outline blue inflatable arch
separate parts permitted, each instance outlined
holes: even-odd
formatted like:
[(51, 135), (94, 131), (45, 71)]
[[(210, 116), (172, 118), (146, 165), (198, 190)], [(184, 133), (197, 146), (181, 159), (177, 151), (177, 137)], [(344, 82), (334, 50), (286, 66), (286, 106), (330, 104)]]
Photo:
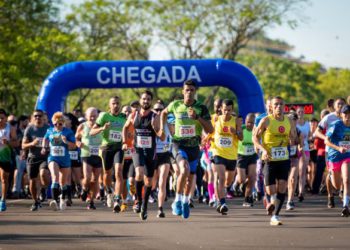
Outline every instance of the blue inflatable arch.
[(46, 111), (50, 117), (57, 111), (63, 111), (66, 98), (70, 91), (81, 88), (133, 88), (168, 87), (182, 87), (183, 82), (188, 79), (194, 79), (198, 82), (199, 87), (222, 86), (228, 88), (234, 92), (238, 101), (239, 112), (244, 118), (248, 112), (264, 112), (265, 109), (262, 90), (255, 76), (249, 69), (242, 65), (232, 61), (220, 59), (210, 59), (208, 60), (180, 60), (158, 61), (89, 61), (69, 63), (55, 69), (45, 80), (38, 96), (36, 108)]

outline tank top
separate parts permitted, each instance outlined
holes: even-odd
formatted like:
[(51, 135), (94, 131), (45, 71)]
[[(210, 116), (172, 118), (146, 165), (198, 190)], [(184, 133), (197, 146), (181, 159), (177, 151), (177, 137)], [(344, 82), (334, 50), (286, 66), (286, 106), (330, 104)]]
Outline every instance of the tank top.
[(165, 133), (166, 137), (164, 141), (162, 141), (158, 136), (156, 139), (156, 153), (162, 153), (169, 152), (171, 144), (171, 135), (168, 127), (167, 125), (163, 128), (165, 129)]
[(304, 151), (308, 151), (310, 150), (308, 141), (308, 137), (310, 132), (310, 126), (309, 122), (304, 121), (304, 124), (302, 125), (297, 124), (297, 128), (300, 130), (303, 135), (303, 142), (304, 144), (303, 149)]
[(236, 128), (236, 122), (234, 117), (232, 115), (229, 121), (224, 121), (224, 115), (220, 116), (219, 117), (215, 123), (214, 130), (215, 130), (214, 137), (214, 147), (212, 150), (213, 154), (224, 158), (229, 160), (233, 160), (237, 159), (238, 140), (237, 136), (231, 133), (230, 129), (231, 127)]
[(289, 160), (288, 144), (289, 146), (289, 137), (291, 126), (288, 117), (284, 115), (284, 119), (281, 121), (275, 119), (272, 115), (268, 115), (269, 121), (269, 125), (263, 135), (262, 140), (264, 148), (266, 149), (271, 156), (271, 161), (278, 161)]
[(83, 123), (83, 132), (81, 140), (83, 144), (83, 146), (81, 149), (81, 157), (87, 157), (94, 156), (98, 156), (99, 152), (99, 146), (101, 145), (102, 141), (102, 137), (101, 133), (97, 134), (98, 135), (91, 136), (90, 133), (91, 127), (90, 129), (88, 125), (87, 122)]
[(252, 139), (252, 129), (250, 132), (244, 125), (243, 127), (243, 140), (238, 142), (238, 154), (242, 155), (247, 156), (255, 154), (254, 145)]
[(2, 140), (1, 139), (6, 139), (9, 143), (10, 139), (10, 134), (11, 128), (10, 124), (7, 123), (5, 127), (2, 129), (0, 129), (0, 157), (0, 161), (5, 162), (11, 162), (11, 150), (10, 146), (6, 144), (2, 144)]
[(135, 134), (134, 139), (134, 144), (135, 148), (140, 148), (150, 150), (148, 149), (152, 149), (155, 150), (156, 146), (156, 134), (152, 126), (152, 121), (154, 118), (156, 114), (152, 111), (151, 111), (145, 116), (141, 116), (139, 112), (137, 112), (134, 121)]

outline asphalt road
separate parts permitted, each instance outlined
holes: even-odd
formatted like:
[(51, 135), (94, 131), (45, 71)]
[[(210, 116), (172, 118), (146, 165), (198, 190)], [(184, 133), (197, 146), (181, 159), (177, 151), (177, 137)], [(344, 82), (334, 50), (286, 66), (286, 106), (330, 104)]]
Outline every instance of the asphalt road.
[(222, 216), (213, 209), (204, 204), (195, 203), (196, 207), (191, 210), (191, 217), (187, 220), (171, 215), (169, 201), (166, 207), (166, 218), (162, 219), (156, 218), (156, 204), (150, 204), (147, 222), (142, 220), (130, 210), (124, 213), (115, 214), (101, 204), (97, 204), (97, 210), (88, 212), (82, 202), (75, 200), (74, 206), (64, 211), (55, 212), (50, 210), (47, 203), (37, 212), (29, 212), (31, 200), (8, 200), (8, 210), (0, 214), (0, 249), (125, 249), (183, 249), (317, 249), (350, 249), (350, 218), (340, 218), (341, 204), (337, 198), (337, 207), (333, 209), (326, 208), (326, 196), (307, 196), (303, 203), (296, 203), (297, 207), (295, 211), (282, 211), (281, 216), (284, 225), (278, 227), (269, 225), (269, 219), (260, 202), (252, 208), (241, 207), (242, 199), (228, 200), (229, 210), (228, 216)]

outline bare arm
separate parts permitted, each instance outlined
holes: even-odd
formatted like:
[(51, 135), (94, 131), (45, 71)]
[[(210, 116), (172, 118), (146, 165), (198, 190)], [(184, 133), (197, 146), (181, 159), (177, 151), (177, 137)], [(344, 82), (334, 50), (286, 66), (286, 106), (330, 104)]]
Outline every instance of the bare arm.
[(317, 137), (325, 141), (326, 137), (322, 132), (321, 128), (317, 127), (315, 133), (314, 133), (316, 137)]
[(129, 116), (126, 122), (123, 127), (122, 132), (122, 148), (123, 150), (127, 150), (127, 144), (126, 142), (128, 134), (127, 135), (129, 127), (132, 125), (132, 119), (133, 121), (132, 115), (129, 115)]
[(166, 139), (166, 136), (163, 130), (162, 132), (160, 129), (160, 116), (158, 115), (156, 115), (152, 121), (152, 126), (158, 137), (163, 141)]
[(346, 148), (339, 146), (336, 145), (331, 142), (329, 137), (326, 136), (325, 139), (325, 144), (330, 147), (340, 152), (340, 153), (344, 153), (348, 150)]
[(268, 117), (266, 117), (262, 119), (259, 124), (254, 131), (253, 136), (253, 142), (257, 149), (258, 148), (261, 152), (262, 150), (262, 160), (269, 160), (271, 157), (268, 153), (266, 149), (265, 149), (260, 141), (261, 141), (262, 135), (265, 131), (268, 125), (269, 125), (269, 121)]
[(82, 136), (83, 132), (83, 126), (85, 125), (81, 124), (80, 124), (77, 129), (75, 136), (76, 140), (76, 146), (80, 148), (84, 145), (83, 144), (81, 141)]

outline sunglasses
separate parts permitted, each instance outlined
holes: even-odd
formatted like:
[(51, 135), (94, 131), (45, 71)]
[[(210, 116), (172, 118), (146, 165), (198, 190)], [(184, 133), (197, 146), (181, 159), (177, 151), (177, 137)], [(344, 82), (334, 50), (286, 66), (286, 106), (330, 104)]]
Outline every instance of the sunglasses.
[(62, 123), (55, 123), (54, 126), (62, 126), (64, 124)]
[(34, 115), (34, 118), (41, 118), (43, 116), (41, 115)]
[(153, 109), (158, 112), (159, 112), (163, 110), (164, 109)]

